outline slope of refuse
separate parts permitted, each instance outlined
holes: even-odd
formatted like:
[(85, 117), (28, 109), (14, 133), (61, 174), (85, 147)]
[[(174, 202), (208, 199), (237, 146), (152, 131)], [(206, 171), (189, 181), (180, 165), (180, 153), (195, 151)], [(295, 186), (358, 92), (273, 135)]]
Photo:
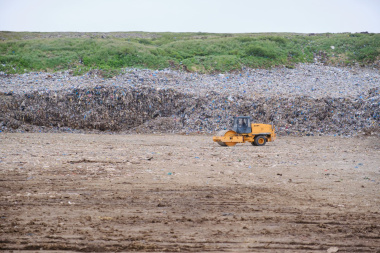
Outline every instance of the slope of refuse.
[(127, 69), (124, 74), (112, 79), (103, 79), (94, 71), (84, 76), (73, 76), (69, 73), (32, 73), (21, 75), (1, 76), (0, 91), (0, 130), (12, 132), (28, 131), (55, 132), (110, 132), (143, 133), (211, 133), (231, 127), (233, 115), (250, 115), (255, 122), (274, 124), (278, 133), (294, 135), (355, 135), (362, 132), (368, 134), (379, 133), (380, 115), (380, 103), (379, 72), (375, 70), (361, 69), (341, 69), (311, 64), (305, 64), (293, 69), (280, 68), (271, 70), (245, 70), (240, 73), (233, 73), (210, 75), (204, 75), (166, 70), (162, 71)]

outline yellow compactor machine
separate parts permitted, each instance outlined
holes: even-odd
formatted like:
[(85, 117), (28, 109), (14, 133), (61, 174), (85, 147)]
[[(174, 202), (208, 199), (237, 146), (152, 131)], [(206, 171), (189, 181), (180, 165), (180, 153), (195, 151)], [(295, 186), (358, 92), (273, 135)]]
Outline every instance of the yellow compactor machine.
[(266, 142), (273, 142), (276, 138), (275, 129), (273, 125), (267, 124), (261, 124), (251, 123), (250, 117), (246, 116), (240, 116), (234, 118), (234, 124), (232, 130), (224, 130), (220, 131), (217, 135), (213, 137), (213, 141), (217, 143), (222, 146), (233, 146), (238, 143), (242, 143), (249, 142), (255, 146), (262, 146), (266, 144)]

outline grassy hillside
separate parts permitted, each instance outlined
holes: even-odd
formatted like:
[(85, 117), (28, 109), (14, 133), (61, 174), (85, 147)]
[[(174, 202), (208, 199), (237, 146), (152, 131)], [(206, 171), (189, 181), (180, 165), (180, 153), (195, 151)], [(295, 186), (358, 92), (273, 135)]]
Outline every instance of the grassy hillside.
[(372, 64), (380, 59), (380, 34), (290, 34), (285, 33), (273, 34), (220, 34), (198, 33), (145, 33), (141, 32), (109, 33), (28, 33), (0, 32), (0, 71), (8, 73), (22, 73), (30, 71), (55, 71), (71, 69), (76, 74), (80, 74), (92, 69), (101, 69), (106, 77), (117, 74), (121, 68), (128, 67), (159, 69), (170, 68), (203, 73), (222, 72), (239, 70), (244, 67), (259, 68), (269, 68), (274, 66), (283, 65), (293, 67), (295, 63), (306, 62), (313, 62), (316, 57), (321, 61), (333, 65), (349, 65), (357, 63), (361, 65)]

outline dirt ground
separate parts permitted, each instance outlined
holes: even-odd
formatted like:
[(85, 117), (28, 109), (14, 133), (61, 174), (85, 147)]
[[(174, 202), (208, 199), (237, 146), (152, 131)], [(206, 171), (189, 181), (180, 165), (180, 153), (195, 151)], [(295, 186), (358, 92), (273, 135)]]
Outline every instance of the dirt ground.
[(102, 135), (80, 134), (20, 134), (0, 133), (0, 170), (1, 176), (0, 193), (0, 251), (22, 250), (113, 251), (193, 251), (302, 252), (380, 252), (380, 139), (373, 137), (280, 137), (274, 142), (262, 147), (256, 147), (249, 144), (239, 144), (234, 147), (222, 147), (213, 142), (211, 136), (161, 135)]

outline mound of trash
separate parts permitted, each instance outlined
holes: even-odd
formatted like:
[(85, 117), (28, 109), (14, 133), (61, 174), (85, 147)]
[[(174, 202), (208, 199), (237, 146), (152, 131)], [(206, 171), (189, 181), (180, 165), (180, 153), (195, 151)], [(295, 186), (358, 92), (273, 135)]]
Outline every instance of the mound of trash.
[(83, 89), (63, 90), (52, 92), (42, 92), (35, 91), (31, 93), (19, 94), (4, 93), (0, 95), (0, 122), (2, 131), (36, 131), (35, 126), (50, 131), (73, 131), (77, 130), (92, 131), (111, 131), (135, 133), (211, 133), (227, 128), (232, 125), (233, 116), (242, 115), (251, 115), (255, 122), (268, 123), (274, 123), (279, 134), (306, 135), (326, 134), (331, 135), (351, 135), (371, 129), (376, 130), (380, 121), (380, 98), (379, 89), (371, 89), (364, 99), (340, 98), (283, 97), (278, 97), (252, 99), (242, 96), (230, 96), (226, 97), (216, 92), (203, 97), (187, 95), (171, 89), (159, 89), (142, 87), (138, 88), (134, 87), (124, 88), (97, 86), (93, 88)]
[(294, 69), (280, 68), (269, 70), (245, 70), (240, 73), (205, 75), (167, 70), (160, 71), (148, 70), (126, 69), (124, 74), (111, 79), (104, 79), (98, 76), (95, 70), (83, 76), (73, 76), (69, 72), (55, 73), (29, 73), (21, 75), (0, 75), (0, 131), (11, 132), (31, 131), (52, 132), (98, 132), (149, 133), (203, 133), (210, 134), (230, 127), (234, 116), (242, 115), (251, 116), (254, 122), (274, 124), (279, 134), (302, 135), (355, 135), (361, 132), (367, 134), (380, 133), (380, 76), (378, 71), (369, 69), (342, 69), (314, 64), (303, 64)]

